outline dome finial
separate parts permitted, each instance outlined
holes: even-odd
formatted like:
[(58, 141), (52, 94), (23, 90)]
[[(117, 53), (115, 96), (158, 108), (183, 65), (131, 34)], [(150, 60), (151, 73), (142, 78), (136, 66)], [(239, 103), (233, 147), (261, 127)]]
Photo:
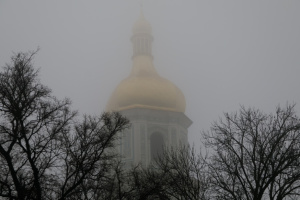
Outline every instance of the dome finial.
[(143, 12), (143, 0), (140, 0), (140, 8), (142, 14)]
[(143, 7), (143, 0), (140, 0), (140, 17), (143, 18), (144, 18)]
[(138, 34), (142, 33), (146, 33), (151, 34), (151, 26), (149, 22), (145, 19), (143, 11), (143, 0), (138, 1), (140, 2), (140, 15), (138, 19), (134, 25), (133, 28), (133, 33), (134, 35), (138, 33)]

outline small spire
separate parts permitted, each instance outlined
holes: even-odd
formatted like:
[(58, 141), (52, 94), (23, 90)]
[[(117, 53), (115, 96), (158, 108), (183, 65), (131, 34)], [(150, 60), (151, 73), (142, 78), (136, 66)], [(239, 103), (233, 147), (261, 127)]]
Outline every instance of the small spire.
[(140, 12), (142, 16), (143, 14), (143, 0), (140, 0)]
[(143, 0), (140, 0), (140, 8), (142, 12), (143, 10)]

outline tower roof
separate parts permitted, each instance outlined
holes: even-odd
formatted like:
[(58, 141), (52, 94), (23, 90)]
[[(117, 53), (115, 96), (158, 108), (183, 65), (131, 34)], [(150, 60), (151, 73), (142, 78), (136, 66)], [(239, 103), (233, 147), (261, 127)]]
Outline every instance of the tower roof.
[(152, 30), (152, 28), (150, 24), (145, 18), (142, 10), (141, 9), (139, 19), (136, 21), (133, 27), (132, 31), (135, 36), (135, 34), (139, 34), (146, 33), (151, 34)]
[(118, 111), (133, 108), (144, 108), (160, 110), (165, 110), (179, 112), (185, 112), (185, 107), (186, 105), (184, 96), (180, 89), (171, 82), (158, 74), (153, 65), (153, 59), (151, 53), (151, 42), (152, 44), (151, 25), (144, 17), (143, 13), (141, 12), (140, 16), (135, 25), (134, 23), (132, 40), (133, 44), (133, 66), (130, 75), (119, 84), (113, 93), (109, 101), (106, 109), (110, 111)]

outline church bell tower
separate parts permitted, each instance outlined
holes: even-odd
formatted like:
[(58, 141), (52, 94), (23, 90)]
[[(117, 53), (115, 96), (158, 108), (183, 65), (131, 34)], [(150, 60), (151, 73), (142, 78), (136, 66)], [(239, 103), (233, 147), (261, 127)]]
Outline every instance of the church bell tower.
[(153, 41), (151, 25), (145, 18), (141, 11), (140, 17), (134, 25), (132, 31), (133, 34), (131, 38), (133, 46), (133, 54), (132, 58), (133, 64), (130, 75), (122, 81), (120, 83), (112, 94), (106, 108), (107, 111), (118, 111), (129, 119), (131, 124), (131, 128), (123, 132), (120, 138), (120, 144), (117, 148), (127, 166), (135, 165), (139, 163), (147, 167), (154, 159), (162, 153), (164, 147), (175, 147), (188, 144), (188, 128), (192, 122), (184, 113), (186, 105), (184, 96), (180, 89), (171, 82), (159, 75), (153, 65), (152, 44)]

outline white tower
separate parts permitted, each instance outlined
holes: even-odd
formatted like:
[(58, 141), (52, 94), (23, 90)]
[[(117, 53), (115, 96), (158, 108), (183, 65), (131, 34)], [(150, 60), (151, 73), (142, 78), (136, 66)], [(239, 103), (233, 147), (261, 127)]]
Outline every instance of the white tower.
[(131, 128), (122, 134), (120, 145), (118, 149), (123, 156), (125, 162), (128, 166), (139, 163), (146, 166), (158, 155), (162, 152), (163, 147), (175, 147), (181, 144), (185, 146), (188, 142), (187, 136), (188, 128), (192, 122), (184, 113), (186, 104), (183, 93), (172, 83), (158, 74), (153, 66), (152, 45), (153, 38), (151, 32), (151, 25), (145, 19), (142, 12), (140, 16), (133, 28), (133, 35), (131, 39), (133, 46), (133, 66), (130, 75), (119, 84), (113, 93), (108, 103), (107, 108), (108, 111), (118, 111), (129, 119), (131, 123)]

